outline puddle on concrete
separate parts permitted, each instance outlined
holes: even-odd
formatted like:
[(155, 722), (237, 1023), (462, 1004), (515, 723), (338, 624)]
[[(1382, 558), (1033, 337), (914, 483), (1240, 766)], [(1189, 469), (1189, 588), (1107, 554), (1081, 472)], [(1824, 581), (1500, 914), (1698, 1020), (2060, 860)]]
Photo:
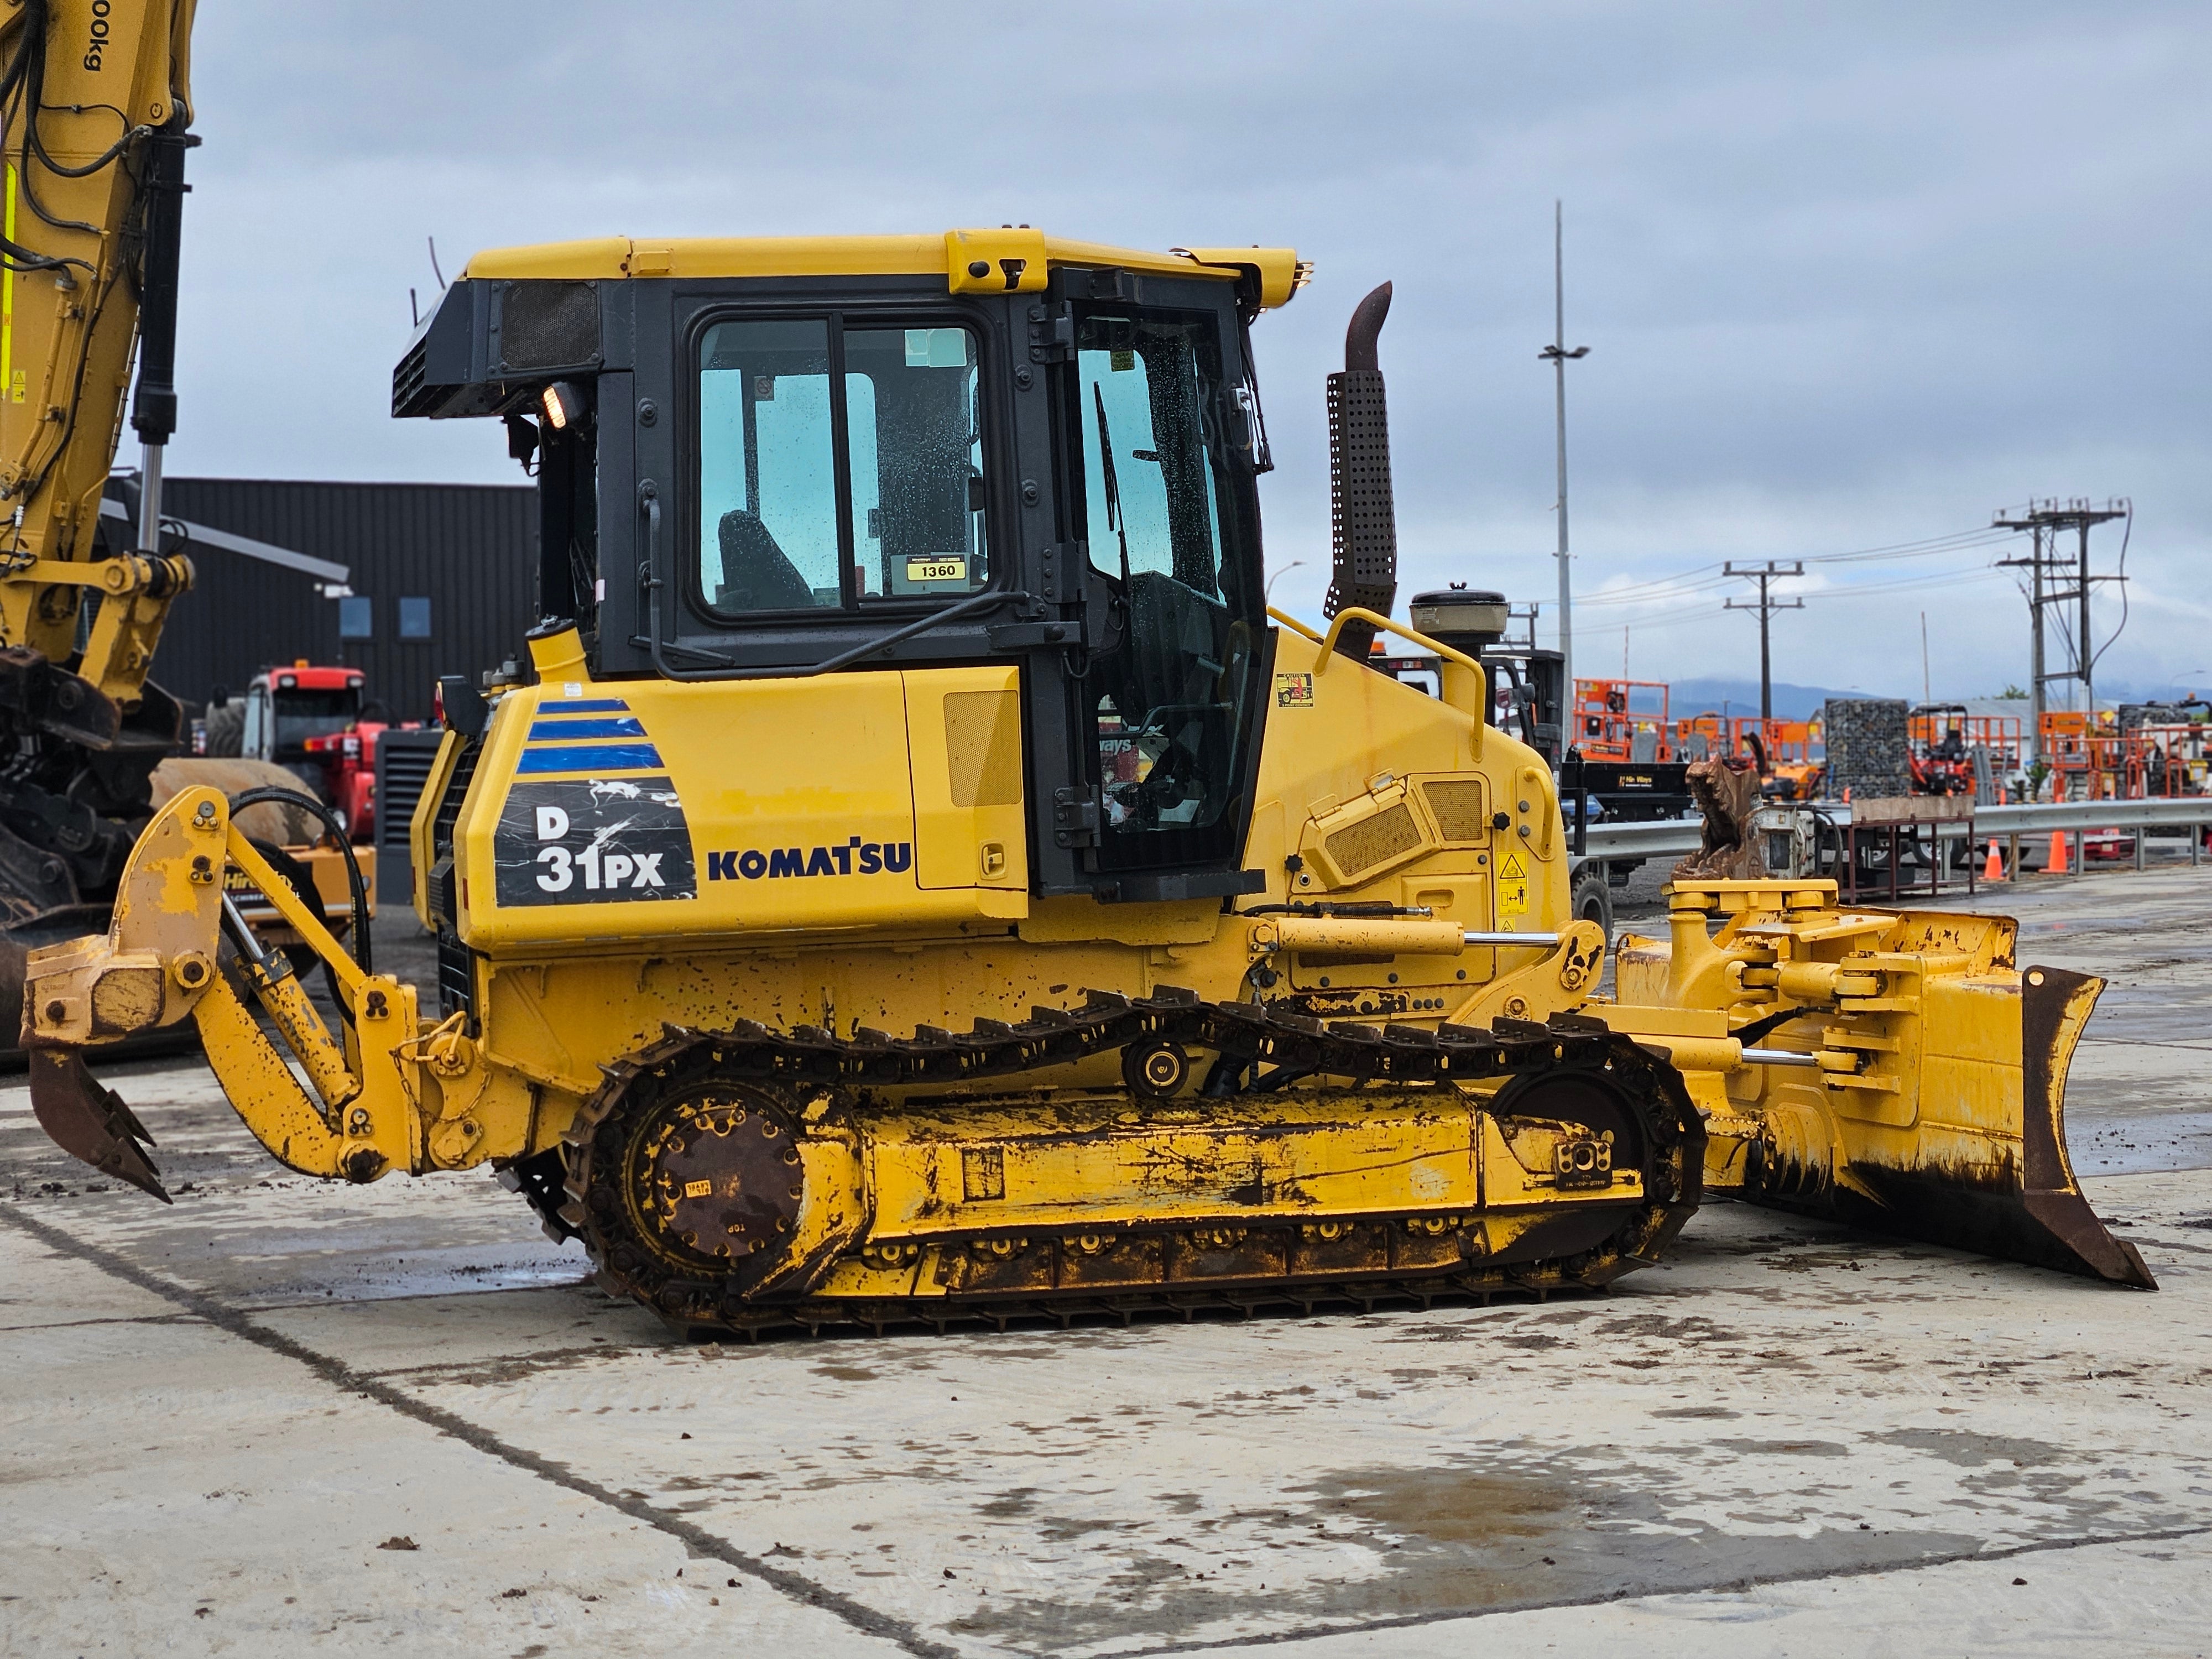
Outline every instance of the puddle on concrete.
[(2022, 1437), (1995, 1436), (1964, 1430), (1931, 1429), (1903, 1429), (1862, 1436), (1868, 1442), (1913, 1449), (1957, 1467), (1976, 1468), (1996, 1462), (2021, 1468), (2040, 1468), (2081, 1461), (2078, 1454), (2042, 1441)]
[[(1937, 1529), (1868, 1531), (1836, 1524), (1790, 1533), (1735, 1534), (1678, 1514), (1665, 1493), (1589, 1470), (1590, 1448), (1539, 1462), (1522, 1451), (1473, 1464), (1423, 1469), (1385, 1468), (1340, 1471), (1290, 1492), (1306, 1503), (1275, 1514), (1239, 1514), (1240, 1536), (1212, 1538), (1182, 1559), (1165, 1553), (1172, 1541), (1126, 1546), (1092, 1597), (1080, 1601), (995, 1596), (945, 1628), (1032, 1652), (1114, 1651), (1167, 1639), (1321, 1630), (1351, 1624), (1662, 1592), (1792, 1574), (1908, 1564), (1976, 1549), (1975, 1537)], [(1241, 1566), (1234, 1587), (1203, 1577), (1226, 1565)], [(1283, 1550), (1280, 1583), (1266, 1583), (1270, 1551)], [(1821, 1455), (1814, 1443), (1790, 1443), (1799, 1455)]]

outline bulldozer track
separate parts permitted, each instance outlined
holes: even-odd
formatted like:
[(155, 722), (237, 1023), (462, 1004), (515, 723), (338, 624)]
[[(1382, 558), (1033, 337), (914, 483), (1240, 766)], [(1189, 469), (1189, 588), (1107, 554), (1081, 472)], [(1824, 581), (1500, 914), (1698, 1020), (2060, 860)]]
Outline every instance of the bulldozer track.
[[(1500, 1019), (1494, 1027), (1332, 1024), (1258, 1003), (1210, 1003), (1188, 992), (1164, 987), (1146, 999), (1097, 993), (1078, 1012), (1040, 1008), (1021, 1024), (981, 1019), (966, 1034), (924, 1026), (908, 1039), (860, 1028), (847, 1039), (809, 1025), (782, 1033), (746, 1020), (719, 1032), (670, 1025), (661, 1040), (611, 1066), (563, 1138), (560, 1165), (541, 1154), (501, 1177), (531, 1202), (554, 1237), (583, 1238), (601, 1285), (701, 1334), (849, 1325), (880, 1332), (891, 1326), (1113, 1319), (1403, 1304), (1598, 1287), (1656, 1257), (1698, 1202), (1703, 1124), (1672, 1066), (1586, 1016), (1558, 1015), (1547, 1024)], [(672, 1267), (621, 1199), (622, 1164), (634, 1132), (659, 1103), (708, 1081), (763, 1090), (762, 1133), (794, 1133), (802, 1099), (842, 1090), (864, 1121), (872, 1090), (950, 1089), (929, 1104), (957, 1107), (972, 1091), (1120, 1050), (1134, 1104), (1144, 1104), (1146, 1058), (1206, 1056), (1197, 1090), (1176, 1103), (1271, 1093), (1316, 1079), (1382, 1091), (1582, 1073), (1602, 1073), (1616, 1097), (1633, 1103), (1644, 1192), (1607, 1236), (1562, 1254), (1320, 1278), (1274, 1277), (1123, 1290), (957, 1293), (878, 1298), (805, 1296), (746, 1300), (739, 1275), (690, 1274)], [(1225, 1206), (1224, 1220), (1261, 1230), (1282, 1218), (1237, 1217)]]

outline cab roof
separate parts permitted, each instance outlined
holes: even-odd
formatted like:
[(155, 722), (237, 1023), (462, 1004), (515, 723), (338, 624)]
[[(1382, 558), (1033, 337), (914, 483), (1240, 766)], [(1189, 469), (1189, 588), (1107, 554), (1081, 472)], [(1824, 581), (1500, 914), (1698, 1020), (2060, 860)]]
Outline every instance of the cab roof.
[(943, 276), (951, 293), (1042, 292), (1054, 267), (1118, 268), (1148, 273), (1246, 282), (1247, 291), (1262, 309), (1283, 306), (1310, 277), (1312, 268), (1290, 248), (1181, 248), (1161, 252), (1127, 249), (1055, 238), (1026, 226), (952, 230), (937, 234), (757, 238), (605, 238), (487, 250), (471, 258), (465, 274), (470, 278), (578, 280), (908, 275)]
[(362, 686), (365, 678), (361, 669), (296, 663), (270, 666), (256, 678), (278, 685), (283, 689), (319, 690), (338, 690)]

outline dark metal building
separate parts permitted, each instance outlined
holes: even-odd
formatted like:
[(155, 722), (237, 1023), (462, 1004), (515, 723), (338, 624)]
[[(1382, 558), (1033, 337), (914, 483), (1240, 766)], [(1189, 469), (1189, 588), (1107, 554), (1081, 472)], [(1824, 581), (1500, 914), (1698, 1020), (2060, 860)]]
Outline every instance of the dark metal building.
[(350, 594), (328, 592), (333, 584), (213, 545), (185, 546), (197, 568), (195, 588), (172, 608), (155, 664), (155, 678), (179, 698), (198, 706), (218, 688), (239, 694), (259, 669), (300, 659), (362, 667), (369, 695), (398, 720), (428, 720), (434, 683), (442, 673), (478, 674), (522, 651), (523, 635), (535, 618), (537, 495), (532, 487), (173, 477), (164, 484), (164, 516), (346, 566)]

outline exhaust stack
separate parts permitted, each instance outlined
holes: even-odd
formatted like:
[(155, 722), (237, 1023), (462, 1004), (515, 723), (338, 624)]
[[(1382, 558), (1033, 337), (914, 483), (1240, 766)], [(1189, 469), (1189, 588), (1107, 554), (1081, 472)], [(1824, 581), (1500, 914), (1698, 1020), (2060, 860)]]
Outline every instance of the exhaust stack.
[[(1361, 608), (1388, 615), (1395, 600), (1397, 552), (1384, 380), (1378, 364), (1377, 340), (1392, 298), (1392, 284), (1385, 283), (1369, 294), (1356, 308), (1347, 329), (1344, 370), (1328, 376), (1328, 392), (1332, 494), (1333, 578), (1324, 602), (1324, 616), (1332, 620), (1346, 609)], [(1368, 658), (1375, 629), (1355, 620), (1340, 633), (1336, 649), (1358, 661)]]

